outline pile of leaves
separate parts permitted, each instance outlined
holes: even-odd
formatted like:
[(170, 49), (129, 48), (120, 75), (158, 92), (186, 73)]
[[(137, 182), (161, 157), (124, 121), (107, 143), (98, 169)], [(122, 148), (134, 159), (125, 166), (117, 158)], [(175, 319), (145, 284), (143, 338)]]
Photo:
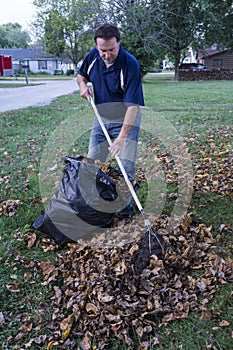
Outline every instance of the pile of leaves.
[[(29, 343), (25, 344), (25, 348), (29, 348), (33, 344), (47, 344), (47, 349), (57, 346), (67, 346), (71, 349), (77, 349), (77, 339), (82, 339), (78, 349), (86, 350), (94, 348), (99, 349), (108, 349), (112, 338), (116, 338), (129, 346), (133, 345), (135, 334), (138, 338), (140, 349), (148, 349), (151, 345), (159, 344), (159, 340), (152, 331), (158, 326), (158, 319), (163, 319), (160, 325), (166, 325), (169, 321), (187, 318), (191, 311), (199, 312), (204, 319), (207, 312), (207, 305), (218, 290), (220, 284), (224, 284), (233, 280), (233, 260), (229, 257), (224, 259), (215, 253), (215, 241), (211, 233), (211, 227), (207, 227), (203, 224), (194, 224), (191, 214), (187, 214), (174, 229), (172, 234), (166, 235), (166, 217), (161, 218), (157, 223), (156, 229), (161, 235), (166, 243), (166, 247), (162, 260), (156, 255), (151, 255), (139, 273), (135, 270), (138, 263), (138, 252), (141, 241), (123, 247), (109, 248), (91, 247), (85, 244), (74, 244), (65, 252), (58, 254), (56, 262), (42, 261), (35, 265), (36, 273), (43, 274), (44, 280), (43, 285), (53, 285), (53, 295), (51, 299), (51, 305), (53, 312), (51, 319), (47, 326), (52, 332), (51, 336), (46, 335), (31, 339)], [(197, 277), (196, 270), (201, 270), (201, 275)], [(28, 234), (24, 241), (30, 242)], [(41, 326), (37, 323), (36, 328)]]

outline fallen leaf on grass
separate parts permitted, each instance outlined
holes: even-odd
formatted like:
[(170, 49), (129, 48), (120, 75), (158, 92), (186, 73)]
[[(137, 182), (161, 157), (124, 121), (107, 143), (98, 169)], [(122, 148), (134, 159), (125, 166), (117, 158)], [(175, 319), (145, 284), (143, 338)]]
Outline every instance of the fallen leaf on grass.
[(33, 274), (31, 272), (27, 271), (26, 273), (25, 271), (24, 278), (24, 282), (27, 282), (32, 278)]
[[(195, 174), (194, 189), (206, 192), (212, 192), (221, 194), (233, 199), (232, 184), (232, 177), (233, 159), (232, 152), (225, 148), (231, 145), (232, 141), (232, 131), (230, 127), (228, 128), (221, 128), (213, 130), (209, 129), (209, 134), (206, 139), (201, 145), (198, 141), (199, 134), (186, 141), (190, 142), (195, 147), (197, 147), (197, 151), (193, 153)], [(199, 157), (201, 153), (202, 157)]]
[(30, 248), (34, 245), (37, 239), (37, 237), (35, 233), (36, 232), (31, 232), (24, 236), (24, 239), (27, 240), (27, 246)]
[(18, 211), (19, 209), (20, 201), (18, 200), (7, 200), (0, 203), (0, 216), (5, 215), (10, 217), (15, 215)]
[(201, 315), (200, 319), (203, 320), (211, 320), (212, 318), (212, 312), (206, 309), (204, 309), (201, 314)]
[(4, 316), (2, 312), (0, 312), (0, 328), (3, 328), (5, 321), (5, 320)]
[(87, 303), (85, 308), (88, 313), (90, 313), (97, 314), (99, 310), (98, 309), (93, 303)]
[(87, 331), (84, 336), (83, 340), (80, 345), (82, 350), (90, 350), (91, 348), (92, 341), (93, 337), (93, 334), (91, 332)]
[(219, 322), (219, 326), (222, 327), (226, 327), (230, 326), (230, 322), (226, 321), (227, 320), (223, 320)]
[(60, 344), (58, 343), (60, 342), (54, 341), (50, 341), (47, 346), (46, 349), (46, 350), (50, 350), (54, 347)]
[(47, 261), (43, 262), (43, 261), (39, 263), (40, 268), (42, 269), (42, 273), (45, 275), (50, 275), (53, 271), (54, 273), (55, 268), (53, 264), (49, 262), (45, 262)]
[(7, 282), (6, 287), (10, 292), (20, 292), (19, 285), (21, 284), (17, 283), (14, 283), (10, 282), (12, 283), (8, 283)]

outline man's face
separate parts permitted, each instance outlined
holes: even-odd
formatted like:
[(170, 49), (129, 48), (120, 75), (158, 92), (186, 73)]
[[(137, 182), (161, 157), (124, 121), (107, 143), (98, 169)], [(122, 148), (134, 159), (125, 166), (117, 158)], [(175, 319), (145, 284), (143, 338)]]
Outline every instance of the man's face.
[(106, 65), (107, 66), (114, 64), (118, 55), (119, 51), (120, 42), (117, 42), (117, 39), (114, 37), (108, 40), (105, 40), (101, 38), (96, 38), (97, 48), (101, 57)]

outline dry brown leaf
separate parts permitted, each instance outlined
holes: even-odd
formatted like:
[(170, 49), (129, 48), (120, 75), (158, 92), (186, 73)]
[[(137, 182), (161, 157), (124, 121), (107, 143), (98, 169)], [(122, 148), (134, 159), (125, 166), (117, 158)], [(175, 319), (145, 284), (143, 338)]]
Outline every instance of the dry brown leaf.
[(92, 341), (93, 337), (93, 334), (91, 332), (87, 331), (85, 334), (84, 338), (80, 345), (82, 350), (90, 350), (91, 348)]
[(98, 309), (96, 305), (92, 303), (87, 303), (85, 307), (85, 308), (88, 313), (92, 313), (97, 314), (99, 310)]
[(222, 320), (219, 322), (219, 326), (222, 327), (226, 327), (230, 326), (230, 322), (226, 320)]
[(0, 328), (3, 328), (5, 322), (5, 318), (3, 313), (1, 311), (0, 314)]
[(34, 232), (32, 233), (31, 234), (27, 242), (28, 247), (31, 248), (35, 243), (37, 239), (37, 237), (35, 233)]
[(54, 290), (55, 294), (53, 298), (55, 300), (55, 304), (59, 305), (61, 301), (62, 297), (62, 293), (61, 289), (57, 286), (54, 286)]
[(108, 295), (104, 295), (100, 293), (98, 295), (98, 300), (103, 303), (107, 303), (113, 301), (115, 298), (116, 297)]
[(25, 271), (24, 278), (24, 282), (27, 282), (32, 278), (33, 274), (31, 272), (27, 271), (26, 273)]
[(21, 284), (17, 283), (9, 282), (11, 283), (7, 283), (6, 286), (6, 288), (11, 292), (20, 292), (19, 285)]
[(207, 310), (202, 310), (201, 316), (200, 319), (203, 320), (211, 320), (212, 318), (212, 313), (211, 311), (206, 309)]
[(54, 273), (55, 268), (53, 264), (49, 262), (48, 262), (43, 261), (39, 263), (39, 265), (42, 270), (43, 275), (50, 275), (53, 271)]

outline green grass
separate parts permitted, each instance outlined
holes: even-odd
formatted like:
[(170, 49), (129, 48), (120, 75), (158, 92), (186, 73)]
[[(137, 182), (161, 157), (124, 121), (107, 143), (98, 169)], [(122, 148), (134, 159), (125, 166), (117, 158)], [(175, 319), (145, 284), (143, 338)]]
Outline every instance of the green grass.
[[(0, 174), (1, 184), (1, 201), (18, 199), (21, 203), (17, 214), (11, 217), (2, 215), (0, 225), (0, 311), (4, 316), (5, 322), (0, 325), (0, 349), (5, 350), (25, 348), (23, 346), (33, 338), (52, 333), (46, 325), (51, 319), (53, 310), (50, 309), (50, 299), (53, 294), (53, 285), (43, 285), (43, 275), (38, 272), (38, 264), (42, 261), (54, 261), (60, 250), (44, 251), (39, 245), (28, 248), (23, 239), (32, 221), (43, 211), (38, 176), (43, 149), (54, 152), (53, 145), (58, 155), (58, 163), (62, 165), (62, 157), (66, 155), (86, 154), (89, 136), (89, 127), (92, 121), (93, 113), (88, 103), (81, 99), (77, 93), (57, 99), (48, 106), (24, 109), (0, 114), (1, 148), (2, 157)], [(201, 158), (212, 157), (212, 163), (208, 168), (203, 168), (203, 172), (208, 170), (208, 174), (222, 174), (223, 168), (218, 166), (230, 163), (232, 157), (233, 107), (232, 99), (233, 91), (233, 81), (178, 82), (172, 81), (172, 75), (163, 75), (155, 74), (144, 78), (145, 104), (174, 126), (176, 131), (183, 139), (192, 157), (194, 173), (199, 169), (196, 165)], [(156, 349), (173, 350), (179, 349), (188, 350), (220, 349), (227, 350), (233, 347), (232, 336), (230, 327), (219, 327), (219, 320), (226, 320), (233, 325), (232, 284), (223, 285), (208, 307), (214, 316), (208, 321), (200, 319), (200, 315), (192, 313), (188, 319), (170, 322), (168, 326), (155, 329), (155, 336), (159, 341), (159, 345), (150, 345), (150, 350)], [(219, 253), (232, 258), (232, 249), (233, 205), (232, 198), (226, 190), (217, 191), (209, 185), (203, 192), (202, 186), (195, 188), (190, 205), (195, 220), (208, 226), (212, 225), (214, 237), (219, 236)], [(37, 325), (43, 319), (44, 327), (35, 331), (35, 327), (24, 336), (19, 336), (22, 323), (26, 324), (26, 316)], [(76, 138), (70, 127), (71, 122), (86, 126), (82, 135)], [(167, 196), (163, 212), (168, 215), (173, 209), (174, 201)], [(144, 204), (146, 200), (147, 184), (143, 183), (138, 193)], [(111, 350), (115, 349), (130, 350), (126, 346), (113, 339)], [(143, 142), (154, 142), (154, 137), (146, 133), (140, 137)], [(178, 187), (172, 183), (167, 186), (168, 194), (176, 192)], [(20, 288), (18, 292), (9, 292), (9, 285)], [(43, 347), (34, 344), (29, 349), (38, 349)], [(162, 152), (163, 146), (158, 140), (158, 146)], [(134, 349), (139, 349), (136, 337)], [(226, 155), (222, 154), (222, 150), (230, 150)], [(61, 145), (65, 148), (60, 150), (56, 147)], [(232, 173), (232, 168), (228, 170)]]
[(15, 76), (11, 77), (0, 77), (0, 91), (1, 89), (12, 88), (16, 88), (25, 86), (35, 86), (40, 84), (44, 81), (51, 80), (55, 81), (58, 80), (70, 80), (75, 78), (74, 76), (60, 75), (37, 74), (29, 74), (28, 77), (28, 85), (24, 74), (20, 74), (20, 76), (16, 77)]
[(232, 110), (232, 103), (230, 96), (233, 90), (233, 86), (232, 81), (203, 81), (191, 82), (163, 81), (165, 80), (158, 81), (157, 75), (154, 78), (149, 76), (144, 79), (145, 80), (144, 89), (146, 97), (146, 104), (150, 106), (156, 106), (157, 110), (162, 111), (174, 111), (178, 110), (184, 112), (185, 110), (192, 111), (216, 111), (218, 112), (224, 109)]
[[(42, 80), (68, 80), (73, 79), (76, 77), (74, 76), (69, 76), (65, 74), (63, 75), (59, 75), (41, 74), (30, 74), (29, 72), (28, 77), (28, 79), (33, 81)], [(0, 86), (5, 83), (7, 84), (8, 83), (12, 84), (14, 82), (25, 82), (25, 74), (21, 73), (19, 76), (3, 77), (1, 75), (0, 80)]]
[[(1, 83), (0, 85), (0, 89), (12, 88), (16, 88), (25, 86), (26, 82), (25, 84), (21, 83)], [(26, 86), (32, 86), (37, 85), (39, 84), (29, 84)]]

